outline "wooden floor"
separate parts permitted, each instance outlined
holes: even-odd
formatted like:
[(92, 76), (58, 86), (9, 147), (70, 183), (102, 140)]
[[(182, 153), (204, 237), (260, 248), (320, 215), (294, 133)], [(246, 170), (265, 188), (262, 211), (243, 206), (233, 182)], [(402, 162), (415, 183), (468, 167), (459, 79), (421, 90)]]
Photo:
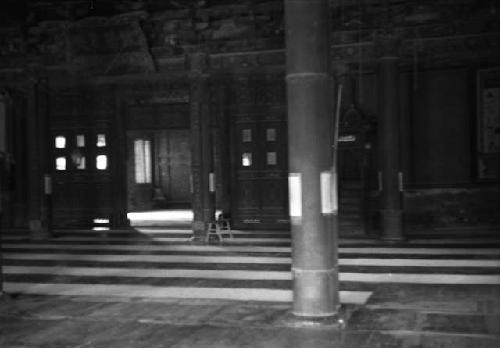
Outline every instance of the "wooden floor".
[(235, 231), (234, 238), (205, 245), (191, 245), (192, 231), (182, 228), (149, 227), (125, 231), (57, 231), (55, 238), (33, 242), (25, 231), (10, 231), (3, 238), (3, 266), (6, 294), (0, 304), (0, 346), (12, 348), (55, 347), (317, 347), (436, 347), (451, 348), (480, 347), (500, 347), (500, 239), (479, 237), (414, 238), (398, 245), (387, 245), (372, 239), (340, 239), (339, 255), (341, 311), (344, 328), (340, 331), (328, 325), (313, 329), (298, 324), (290, 312), (292, 299), (291, 254), (290, 234), (285, 231)]

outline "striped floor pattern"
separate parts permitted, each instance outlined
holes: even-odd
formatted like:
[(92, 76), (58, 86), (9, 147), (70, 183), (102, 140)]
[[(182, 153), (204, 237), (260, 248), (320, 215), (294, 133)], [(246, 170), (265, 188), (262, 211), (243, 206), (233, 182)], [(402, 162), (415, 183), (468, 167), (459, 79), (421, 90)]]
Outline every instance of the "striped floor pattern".
[[(6, 291), (14, 293), (84, 296), (142, 298), (158, 300), (175, 298), (286, 302), (292, 301), (291, 250), (289, 233), (269, 231), (253, 232), (235, 231), (235, 239), (225, 240), (223, 244), (190, 245), (191, 232), (183, 229), (150, 228), (133, 231), (58, 231), (57, 236), (47, 241), (30, 241), (25, 234), (12, 232), (3, 238), (3, 260)], [(363, 239), (341, 239), (339, 248), (340, 296), (343, 303), (363, 304), (370, 298), (370, 287), (379, 284), (457, 284), (500, 285), (500, 239), (417, 239), (391, 248), (375, 240)]]

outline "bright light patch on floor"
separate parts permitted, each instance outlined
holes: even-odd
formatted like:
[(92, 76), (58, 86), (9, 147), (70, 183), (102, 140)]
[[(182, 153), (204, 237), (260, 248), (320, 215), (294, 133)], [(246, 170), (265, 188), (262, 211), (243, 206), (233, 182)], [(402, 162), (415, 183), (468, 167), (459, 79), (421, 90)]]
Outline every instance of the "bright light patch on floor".
[(108, 227), (93, 227), (92, 230), (97, 231), (107, 231), (111, 229)]
[[(128, 212), (127, 217), (131, 222), (133, 226), (137, 222), (155, 222), (176, 223), (181, 223), (192, 222), (194, 217), (192, 210), (188, 209), (177, 209), (173, 210), (159, 210), (155, 211), (133, 212)], [(216, 213), (216, 216), (218, 216), (222, 213), (219, 209)]]
[(128, 213), (127, 216), (131, 222), (136, 221), (189, 221), (193, 220), (193, 210), (162, 210), (160, 211), (132, 212)]

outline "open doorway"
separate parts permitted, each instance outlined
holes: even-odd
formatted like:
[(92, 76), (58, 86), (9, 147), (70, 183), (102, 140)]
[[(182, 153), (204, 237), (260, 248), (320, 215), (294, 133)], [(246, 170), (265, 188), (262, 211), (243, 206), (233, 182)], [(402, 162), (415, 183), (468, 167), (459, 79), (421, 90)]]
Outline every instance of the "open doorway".
[(192, 220), (191, 201), (191, 149), (189, 129), (163, 129), (159, 130), (131, 130), (127, 132), (127, 195), (128, 215), (132, 225), (177, 225), (190, 224)]

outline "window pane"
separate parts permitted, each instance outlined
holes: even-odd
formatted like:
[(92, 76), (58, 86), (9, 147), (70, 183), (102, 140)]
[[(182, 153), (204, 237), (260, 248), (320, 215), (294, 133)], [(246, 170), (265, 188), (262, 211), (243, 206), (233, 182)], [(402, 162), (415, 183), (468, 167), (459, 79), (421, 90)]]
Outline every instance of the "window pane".
[(106, 135), (104, 134), (98, 134), (97, 137), (97, 141), (96, 146), (99, 147), (105, 147), (106, 145)]
[(150, 183), (152, 182), (152, 170), (151, 145), (151, 141), (147, 140), (138, 139), (134, 141), (134, 150), (135, 172), (135, 182), (139, 184)]
[(144, 143), (144, 160), (145, 158), (144, 164), (145, 182), (147, 183), (151, 183), (152, 181), (152, 164), (151, 147), (151, 143), (149, 140), (145, 140)]
[(274, 128), (268, 128), (266, 131), (266, 140), (269, 141), (276, 141), (276, 129)]
[(66, 137), (62, 136), (59, 136), (55, 137), (55, 147), (58, 148), (62, 149), (66, 147)]
[(245, 142), (251, 142), (252, 140), (252, 130), (250, 129), (243, 129), (242, 132), (242, 141)]
[(277, 153), (275, 152), (267, 152), (267, 164), (270, 165), (276, 165), (277, 163)]
[(242, 158), (242, 166), (247, 167), (251, 166), (252, 164), (252, 153), (243, 153)]
[(76, 167), (78, 170), (82, 170), (86, 169), (86, 159), (83, 155), (80, 159), (80, 160)]
[(96, 158), (96, 168), (99, 170), (106, 170), (107, 168), (107, 156), (105, 155), (98, 155)]
[(138, 183), (145, 183), (145, 177), (143, 168), (144, 160), (144, 156), (143, 147), (144, 141), (142, 140), (135, 140), (134, 145), (134, 150), (135, 172), (135, 182)]
[(56, 158), (56, 170), (58, 170), (62, 171), (66, 170), (66, 158), (64, 157), (60, 157)]
[(76, 137), (76, 141), (77, 147), (85, 147), (85, 136), (83, 135), (77, 135)]

